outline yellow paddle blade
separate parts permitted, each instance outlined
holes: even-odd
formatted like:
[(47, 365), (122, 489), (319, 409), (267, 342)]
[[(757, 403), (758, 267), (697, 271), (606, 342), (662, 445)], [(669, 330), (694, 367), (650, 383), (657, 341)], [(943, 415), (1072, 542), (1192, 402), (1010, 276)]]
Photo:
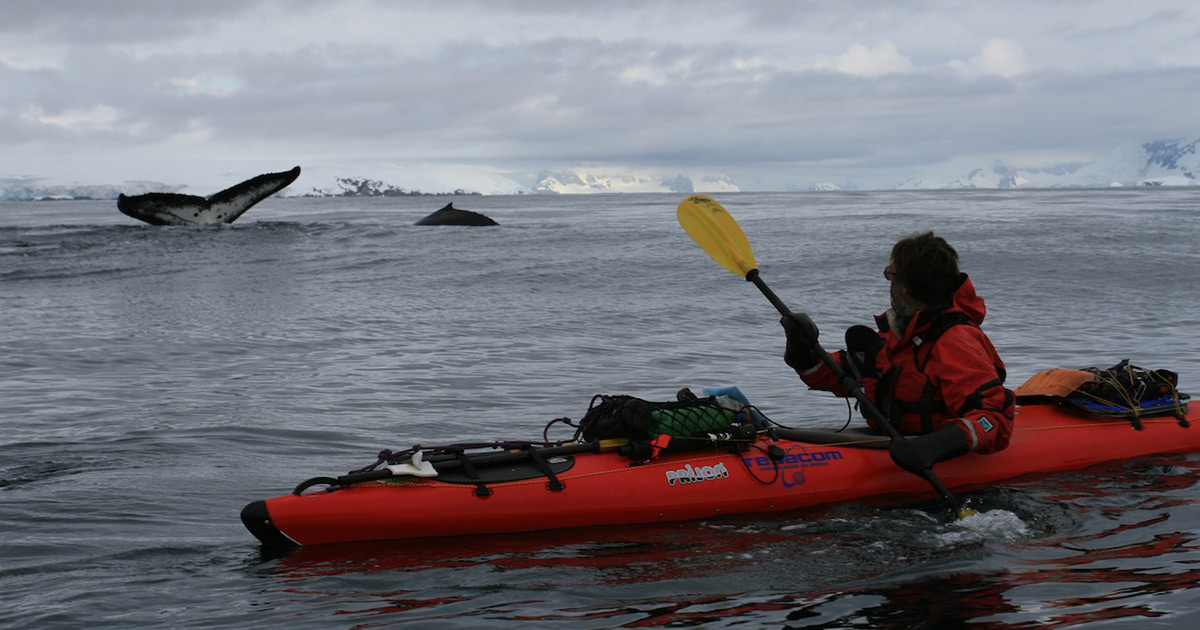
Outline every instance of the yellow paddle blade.
[(705, 195), (696, 195), (686, 199), (679, 205), (677, 213), (680, 225), (713, 259), (727, 269), (740, 276), (744, 277), (757, 267), (750, 244), (743, 231), (733, 218), (719, 203)]

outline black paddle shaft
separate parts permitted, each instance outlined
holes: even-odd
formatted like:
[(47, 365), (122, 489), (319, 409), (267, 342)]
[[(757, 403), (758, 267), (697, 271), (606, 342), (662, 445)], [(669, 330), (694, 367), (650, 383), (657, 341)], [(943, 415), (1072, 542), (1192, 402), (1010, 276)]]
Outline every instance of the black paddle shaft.
[[(813, 349), (820, 358), (823, 364), (830, 369), (838, 380), (839, 384), (854, 397), (863, 413), (884, 430), (893, 441), (904, 439), (878, 408), (870, 401), (858, 380), (844, 370), (840, 364), (814, 339)], [(754, 284), (784, 317), (793, 313), (761, 278), (757, 269), (753, 269), (745, 275), (746, 280)], [(920, 474), (950, 506), (957, 516), (962, 510), (961, 505), (929, 467)]]

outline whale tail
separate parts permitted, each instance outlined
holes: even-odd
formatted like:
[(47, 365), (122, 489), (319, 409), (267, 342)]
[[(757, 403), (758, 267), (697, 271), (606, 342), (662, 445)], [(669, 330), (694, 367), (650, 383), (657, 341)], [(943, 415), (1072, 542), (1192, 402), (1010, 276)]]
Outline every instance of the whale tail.
[(188, 225), (218, 223), (231, 223), (260, 201), (282, 190), (298, 178), (302, 168), (298, 166), (288, 171), (258, 175), (205, 198), (197, 196), (173, 193), (150, 193), (134, 196), (119, 195), (117, 208), (124, 214), (154, 225)]
[(256, 203), (284, 189), (298, 178), (301, 170), (299, 166), (288, 171), (279, 173), (272, 173), (260, 175), (209, 196), (208, 201), (211, 205), (224, 204), (230, 204), (236, 207), (241, 207), (247, 200), (253, 200), (235, 214), (226, 218), (225, 222), (230, 223)]

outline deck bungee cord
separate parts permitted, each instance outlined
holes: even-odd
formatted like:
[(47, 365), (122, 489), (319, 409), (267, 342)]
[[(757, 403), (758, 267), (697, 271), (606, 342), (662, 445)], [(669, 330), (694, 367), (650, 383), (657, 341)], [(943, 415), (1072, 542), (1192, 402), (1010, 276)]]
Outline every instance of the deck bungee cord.
[(1054, 404), (1102, 417), (1126, 418), (1134, 429), (1142, 430), (1145, 418), (1172, 415), (1181, 426), (1188, 427), (1187, 410), (1189, 395), (1178, 391), (1178, 374), (1170, 370), (1140, 368), (1126, 359), (1109, 368), (1053, 369), (1037, 373), (1014, 392), (1019, 404)]
[[(405, 476), (446, 480), (446, 473), (459, 472), (449, 483), (460, 482), (462, 477), (476, 485), (478, 496), (489, 496), (488, 481), (525, 479), (540, 476), (549, 480), (548, 489), (558, 491), (564, 488), (554, 464), (564, 462), (563, 458), (581, 454), (615, 451), (635, 464), (646, 464), (665, 452), (679, 452), (711, 447), (737, 452), (750, 448), (759, 448), (767, 456), (780, 459), (786, 455), (779, 447), (762, 448), (754, 445), (760, 432), (776, 442), (775, 427), (791, 430), (773, 421), (746, 400), (736, 386), (718, 389), (721, 395), (697, 396), (688, 387), (679, 390), (675, 401), (655, 402), (628, 395), (595, 395), (582, 419), (577, 423), (566, 417), (555, 418), (544, 425), (542, 441), (508, 440), (485, 442), (466, 442), (427, 446), (417, 444), (402, 450), (381, 449), (375, 462), (336, 477), (314, 477), (299, 484), (292, 492), (297, 496), (318, 485), (330, 491), (356, 484)], [(549, 440), (551, 428), (559, 424), (575, 429), (570, 439)], [(484, 474), (498, 466), (507, 466), (511, 469), (502, 476)], [(533, 469), (516, 472), (522, 466)]]

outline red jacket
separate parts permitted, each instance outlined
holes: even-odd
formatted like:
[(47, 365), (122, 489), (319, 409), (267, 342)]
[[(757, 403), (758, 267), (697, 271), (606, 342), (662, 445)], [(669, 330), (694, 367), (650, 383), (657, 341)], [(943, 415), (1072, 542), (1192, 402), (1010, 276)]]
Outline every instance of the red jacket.
[[(1007, 446), (1012, 432), (1015, 406), (1013, 393), (1003, 386), (1006, 373), (1003, 363), (989, 339), (979, 327), (986, 313), (984, 301), (977, 295), (969, 278), (963, 273), (963, 280), (950, 302), (930, 308), (918, 314), (899, 338), (892, 330), (885, 313), (876, 319), (882, 344), (874, 363), (875, 371), (867, 369), (860, 380), (865, 393), (903, 434), (927, 434), (952, 421), (966, 433), (971, 450), (985, 453), (999, 451)], [(845, 397), (849, 395), (838, 384), (831, 370), (823, 365), (800, 376), (809, 386)], [(845, 351), (833, 355), (843, 366), (847, 365)]]

